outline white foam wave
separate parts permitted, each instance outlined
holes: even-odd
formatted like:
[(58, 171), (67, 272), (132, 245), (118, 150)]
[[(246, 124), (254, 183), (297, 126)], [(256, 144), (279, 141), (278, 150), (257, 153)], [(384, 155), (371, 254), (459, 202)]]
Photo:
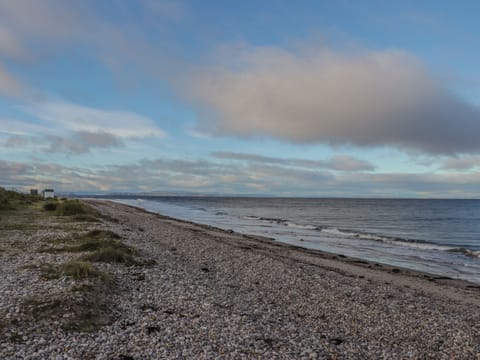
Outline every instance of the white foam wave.
[(286, 222), (286, 226), (288, 227), (300, 229), (311, 230), (317, 230), (317, 227), (312, 225), (304, 225), (298, 224), (291, 222)]

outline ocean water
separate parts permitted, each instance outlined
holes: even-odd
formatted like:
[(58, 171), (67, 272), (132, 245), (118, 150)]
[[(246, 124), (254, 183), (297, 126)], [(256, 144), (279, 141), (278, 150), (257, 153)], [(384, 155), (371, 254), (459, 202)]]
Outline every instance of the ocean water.
[(480, 200), (430, 200), (398, 199), (337, 199), (194, 197), (125, 197), (110, 199), (173, 217), (210, 225), (243, 233), (265, 236), (290, 244), (368, 260), (443, 276), (466, 280), (480, 284)]

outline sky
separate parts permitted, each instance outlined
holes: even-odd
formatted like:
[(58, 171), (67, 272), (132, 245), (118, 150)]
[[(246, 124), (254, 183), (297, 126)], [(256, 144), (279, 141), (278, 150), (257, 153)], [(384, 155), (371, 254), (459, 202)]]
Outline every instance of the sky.
[(329, 197), (480, 198), (480, 44), (479, 1), (433, 1), (336, 0), (332, 1), (108, 0), (0, 0), (0, 186), (20, 190), (53, 188), (60, 192), (110, 193), (114, 192)]

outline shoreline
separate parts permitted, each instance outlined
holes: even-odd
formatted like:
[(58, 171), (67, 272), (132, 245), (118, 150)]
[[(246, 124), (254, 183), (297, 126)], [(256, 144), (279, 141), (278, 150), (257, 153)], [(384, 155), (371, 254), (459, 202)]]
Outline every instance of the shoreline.
[[(194, 203), (183, 212), (181, 206), (175, 205), (171, 208), (163, 204), (162, 200), (158, 206), (154, 202), (128, 198), (128, 200), (106, 198), (101, 200), (112, 201), (158, 213), (185, 221), (217, 227), (226, 230), (233, 230), (241, 234), (261, 237), (296, 246), (302, 248), (313, 249), (339, 256), (346, 257), (422, 273), (438, 278), (448, 278), (466, 281), (476, 285), (480, 285), (480, 279), (478, 269), (480, 253), (467, 245), (449, 243), (435, 242), (427, 240), (411, 240), (417, 237), (412, 234), (403, 238), (392, 233), (388, 234), (367, 230), (362, 230), (352, 225), (353, 230), (346, 224), (323, 225), (321, 220), (302, 222), (296, 215), (257, 213), (242, 208), (242, 212), (233, 211), (236, 215), (228, 215), (229, 211), (217, 213), (208, 210), (208, 204)], [(330, 229), (335, 234), (339, 233), (337, 242), (336, 235), (330, 235)], [(192, 212), (191, 208), (201, 210)], [(217, 204), (216, 208), (221, 208), (221, 204)], [(234, 202), (226, 207), (234, 206)], [(247, 214), (257, 214), (252, 216)], [(250, 222), (250, 218), (255, 219)]]
[[(69, 292), (72, 286), (79, 287), (82, 283), (67, 277), (51, 280), (41, 280), (38, 268), (31, 265), (48, 262), (57, 264), (79, 255), (62, 252), (38, 252), (39, 247), (54, 239), (66, 239), (69, 235), (59, 228), (59, 218), (52, 217), (48, 232), (42, 226), (37, 230), (4, 232), (0, 237), (4, 245), (22, 241), (20, 250), (0, 252), (0, 269), (5, 275), (0, 281), (0, 317), (17, 320), (5, 329), (10, 339), (0, 344), (0, 357), (12, 359), (41, 359), (54, 358), (73, 359), (157, 359), (161, 358), (228, 359), (276, 359), (433, 358), (437, 359), (476, 358), (480, 357), (480, 287), (463, 281), (443, 278), (298, 247), (266, 238), (246, 235), (168, 217), (139, 208), (103, 200), (81, 200), (103, 215), (96, 223), (69, 223), (79, 235), (98, 230), (118, 235), (125, 245), (135, 249), (137, 262), (130, 264), (95, 264), (96, 268), (109, 274), (111, 280), (104, 299), (107, 322), (92, 331), (66, 330), (60, 325), (68, 312), (54, 319), (21, 321), (26, 315), (24, 301), (34, 295), (44, 298), (59, 291)], [(57, 240), (50, 246), (59, 247)]]
[(352, 264), (359, 267), (392, 274), (395, 275), (400, 274), (411, 277), (424, 279), (430, 282), (442, 283), (443, 284), (460, 288), (474, 289), (478, 289), (480, 295), (480, 284), (461, 279), (454, 278), (388, 264), (387, 263), (377, 262), (316, 249), (309, 248), (298, 245), (290, 244), (274, 238), (257, 235), (238, 232), (231, 230), (227, 230), (211, 225), (176, 218), (153, 211), (148, 210), (138, 206), (120, 203), (108, 199), (84, 200), (94, 202), (99, 201), (103, 201), (130, 207), (139, 211), (158, 216), (163, 219), (169, 220), (181, 224), (187, 224), (208, 230), (216, 231), (228, 235), (235, 234), (245, 239), (251, 240), (266, 245), (283, 248), (286, 250), (295, 250), (301, 253), (319, 257), (326, 260), (332, 260), (347, 264)]

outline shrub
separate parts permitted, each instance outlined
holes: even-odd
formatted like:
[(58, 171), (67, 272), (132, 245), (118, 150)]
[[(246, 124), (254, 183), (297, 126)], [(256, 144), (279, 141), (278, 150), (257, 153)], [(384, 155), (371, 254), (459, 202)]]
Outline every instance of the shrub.
[(82, 260), (94, 262), (115, 263), (122, 263), (128, 265), (138, 265), (139, 263), (135, 260), (130, 252), (125, 250), (121, 248), (107, 247), (108, 248), (103, 248), (90, 254), (85, 255), (81, 257)]
[(42, 278), (48, 280), (53, 279), (57, 279), (63, 276), (73, 277), (74, 279), (99, 278), (103, 280), (108, 280), (108, 275), (96, 269), (90, 264), (86, 262), (74, 260), (69, 262), (58, 265), (54, 265), (49, 263), (45, 263), (40, 265), (40, 269)]
[(47, 211), (55, 211), (57, 209), (58, 205), (56, 202), (48, 202), (43, 205), (43, 209)]
[(61, 271), (63, 275), (72, 277), (76, 279), (80, 279), (92, 277), (97, 277), (98, 271), (94, 270), (91, 264), (85, 262), (79, 261), (74, 261), (61, 265)]
[(65, 216), (86, 215), (97, 215), (97, 213), (94, 209), (87, 205), (77, 200), (67, 200), (60, 203), (57, 207), (57, 214), (61, 216)]

